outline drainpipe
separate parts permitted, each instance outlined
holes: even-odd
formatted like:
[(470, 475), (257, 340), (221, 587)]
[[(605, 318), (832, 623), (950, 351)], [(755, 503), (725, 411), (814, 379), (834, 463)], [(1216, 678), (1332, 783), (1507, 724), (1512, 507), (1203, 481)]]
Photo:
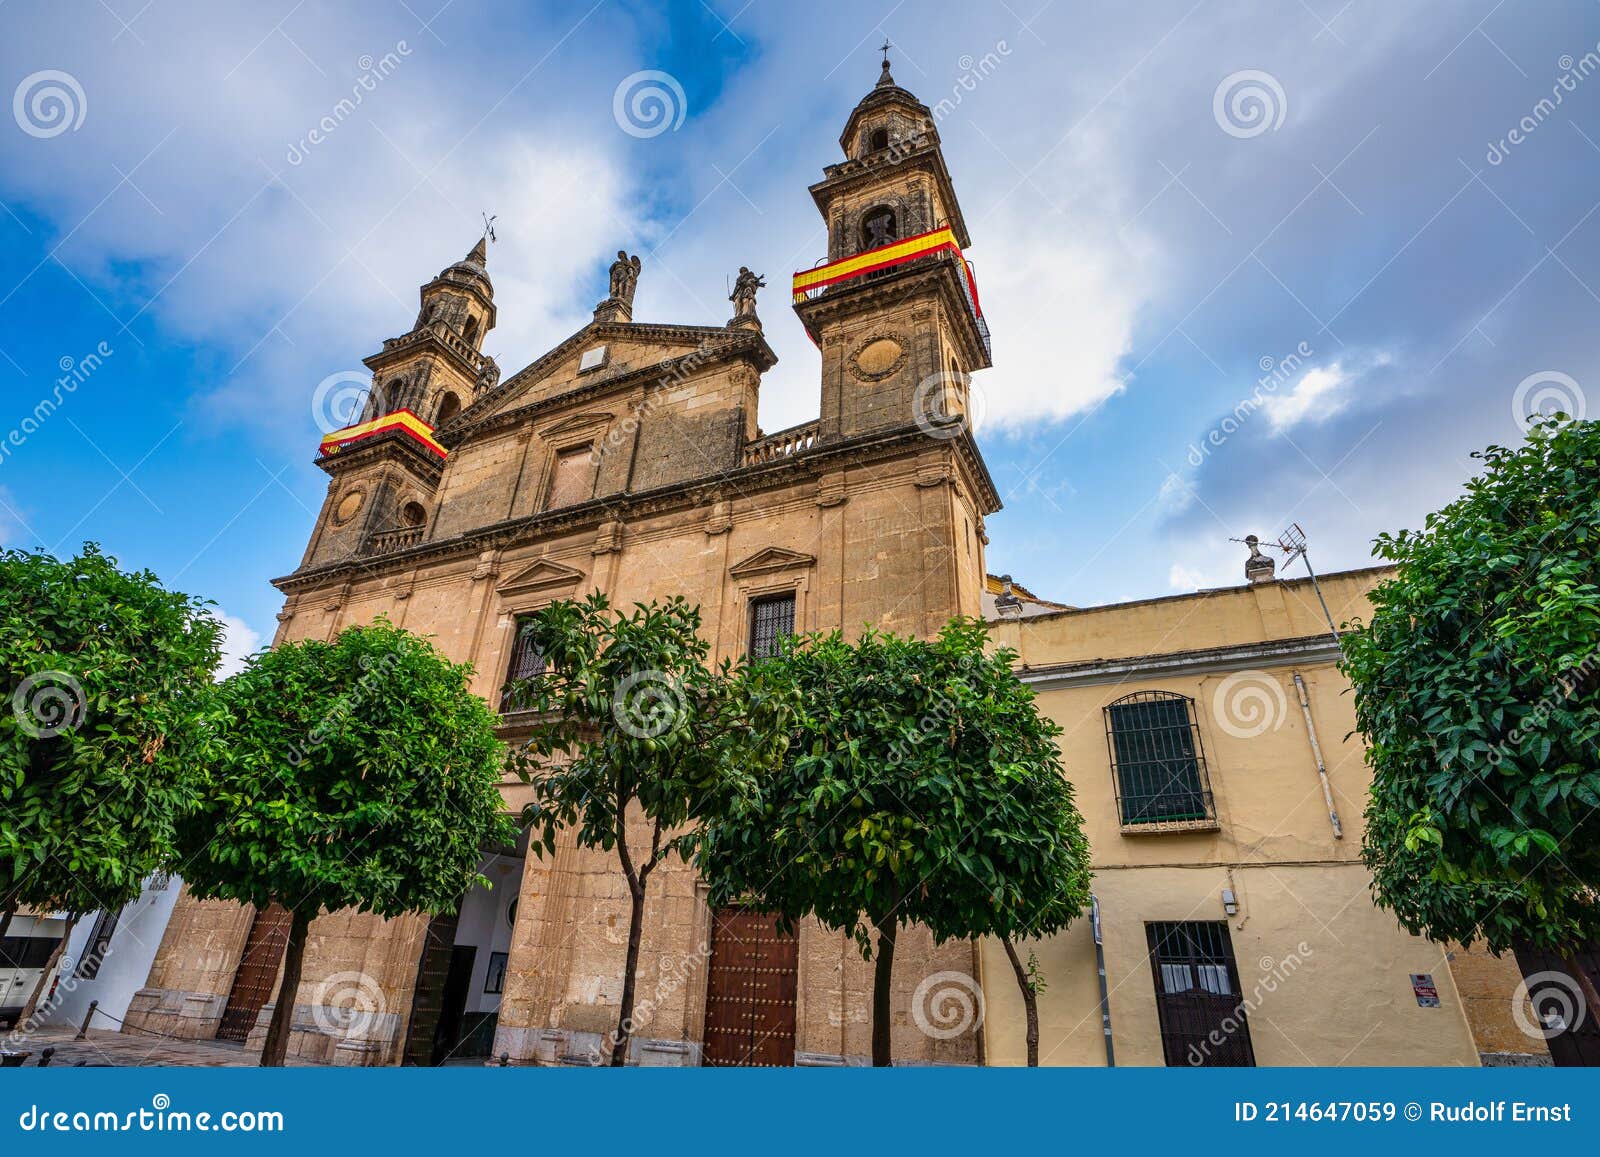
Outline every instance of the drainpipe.
[(1100, 905), (1097, 897), (1091, 895), (1091, 923), (1096, 951), (1099, 991), (1106, 1063), (1107, 1067), (1115, 1067), (1114, 1049), (1104, 952)]
[(1343, 838), (1342, 825), (1333, 800), (1329, 779), (1312, 718), (1306, 686), (1299, 672), (1295, 671), (1292, 675), (1306, 723), (1308, 739), (1315, 761), (1335, 840)]

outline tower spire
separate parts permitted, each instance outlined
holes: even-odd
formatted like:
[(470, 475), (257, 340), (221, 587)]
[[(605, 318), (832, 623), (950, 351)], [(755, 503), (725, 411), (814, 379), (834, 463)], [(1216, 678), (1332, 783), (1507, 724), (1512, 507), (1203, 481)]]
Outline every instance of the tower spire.
[(889, 49), (894, 47), (887, 37), (879, 49), (883, 54), (880, 76), (875, 87), (886, 87), (895, 86), (896, 83), (890, 72)]

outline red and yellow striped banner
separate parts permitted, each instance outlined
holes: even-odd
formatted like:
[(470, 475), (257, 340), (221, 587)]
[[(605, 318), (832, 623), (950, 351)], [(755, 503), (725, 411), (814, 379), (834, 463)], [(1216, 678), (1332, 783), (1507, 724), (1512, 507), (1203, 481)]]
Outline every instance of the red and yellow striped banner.
[(796, 304), (807, 299), (808, 292), (941, 251), (948, 250), (960, 264), (971, 294), (974, 311), (981, 317), (975, 284), (950, 227), (945, 227), (860, 253), (795, 274), (793, 281), (793, 299)]
[(353, 444), (396, 429), (405, 434), (442, 459), (449, 452), (433, 438), (433, 428), (408, 409), (402, 409), (369, 421), (338, 430), (325, 436), (320, 443), (321, 456), (331, 455)]

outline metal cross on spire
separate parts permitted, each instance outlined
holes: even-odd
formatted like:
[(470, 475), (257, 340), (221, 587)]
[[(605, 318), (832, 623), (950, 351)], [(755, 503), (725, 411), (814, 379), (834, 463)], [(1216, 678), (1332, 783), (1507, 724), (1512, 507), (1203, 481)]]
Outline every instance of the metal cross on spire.
[(884, 42), (880, 47), (880, 50), (883, 54), (883, 65), (888, 66), (888, 52), (890, 48), (894, 47), (887, 37)]

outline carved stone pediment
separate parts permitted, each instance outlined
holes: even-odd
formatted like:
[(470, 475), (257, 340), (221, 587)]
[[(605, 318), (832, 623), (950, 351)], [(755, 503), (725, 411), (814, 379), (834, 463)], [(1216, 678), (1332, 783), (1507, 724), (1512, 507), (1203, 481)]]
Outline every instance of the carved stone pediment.
[(816, 561), (814, 556), (803, 554), (780, 547), (769, 547), (757, 552), (729, 569), (730, 575), (741, 578), (792, 569), (813, 567)]
[(547, 559), (541, 559), (521, 569), (495, 588), (501, 596), (518, 595), (564, 587), (577, 587), (586, 577), (582, 571)]
[(566, 435), (585, 433), (597, 428), (604, 428), (612, 421), (613, 415), (605, 412), (588, 411), (562, 420), (550, 426), (540, 428), (538, 433), (544, 440), (559, 439)]

